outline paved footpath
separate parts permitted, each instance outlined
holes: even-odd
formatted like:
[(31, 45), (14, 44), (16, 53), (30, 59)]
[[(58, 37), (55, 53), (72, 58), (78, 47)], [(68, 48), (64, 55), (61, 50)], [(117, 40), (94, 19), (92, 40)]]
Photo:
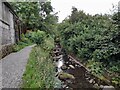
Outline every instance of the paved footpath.
[(36, 46), (34, 45), (26, 47), (25, 48), (18, 52), (14, 53), (11, 54), (7, 56), (1, 60), (0, 61), (0, 88), (19, 88), (19, 86), (22, 80), (22, 76), (25, 70), (26, 66), (29, 56), (30, 53), (32, 49), (32, 47)]

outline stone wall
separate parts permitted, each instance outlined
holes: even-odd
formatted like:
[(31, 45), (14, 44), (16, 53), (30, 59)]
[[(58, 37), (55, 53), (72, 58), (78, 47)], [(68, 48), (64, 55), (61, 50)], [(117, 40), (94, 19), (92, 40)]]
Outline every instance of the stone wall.
[(15, 42), (15, 35), (14, 20), (14, 14), (11, 9), (10, 7), (9, 7), (4, 3), (0, 0), (0, 59), (9, 54), (13, 51), (12, 47)]
[(2, 57), (2, 45), (0, 45), (0, 60)]
[(13, 44), (5, 44), (7, 45), (3, 45), (1, 46), (0, 55), (0, 59), (1, 59), (12, 52), (13, 50)]

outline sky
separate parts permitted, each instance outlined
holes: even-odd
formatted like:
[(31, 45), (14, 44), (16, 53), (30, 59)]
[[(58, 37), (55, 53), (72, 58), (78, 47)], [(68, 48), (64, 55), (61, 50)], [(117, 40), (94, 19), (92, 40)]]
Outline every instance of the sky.
[(92, 15), (99, 14), (111, 13), (110, 12), (110, 11), (112, 8), (112, 4), (114, 5), (118, 5), (118, 3), (120, 0), (51, 0), (51, 3), (53, 7), (55, 12), (58, 12), (59, 19), (59, 23), (60, 22), (66, 18), (67, 16), (71, 14), (71, 10), (72, 6), (75, 6), (78, 10), (82, 10), (86, 13), (88, 13)]

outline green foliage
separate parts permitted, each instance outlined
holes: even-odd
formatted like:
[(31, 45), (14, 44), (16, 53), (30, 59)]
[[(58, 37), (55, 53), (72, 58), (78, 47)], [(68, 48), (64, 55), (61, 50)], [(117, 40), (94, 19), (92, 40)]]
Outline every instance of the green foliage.
[(57, 22), (57, 18), (56, 14), (53, 13), (52, 15), (51, 12), (53, 12), (53, 7), (51, 6), (51, 2), (49, 1), (45, 2), (41, 2), (38, 0), (37, 1), (39, 2), (11, 2), (11, 4), (13, 7), (13, 8), (21, 20), (24, 26), (24, 29), (29, 29), (27, 30), (33, 29), (31, 30), (39, 29), (47, 32), (51, 32), (53, 30), (51, 29), (55, 29), (53, 27), (56, 23)]
[(47, 88), (53, 88), (54, 84), (54, 69), (53, 65), (51, 61), (53, 61), (49, 58), (49, 54), (44, 51), (44, 50), (39, 47), (35, 47), (32, 51), (30, 55), (29, 61), (27, 65), (26, 72), (24, 73), (23, 80), (23, 84), (22, 84), (23, 86), (21, 87), (26, 88), (42, 88), (40, 89), (44, 88), (42, 89)]
[(30, 39), (29, 39), (24, 35), (22, 33), (21, 37), (21, 41), (20, 41), (13, 46), (13, 52), (15, 52), (19, 51), (25, 47), (33, 44)]
[(100, 76), (103, 74), (104, 67), (103, 67), (102, 63), (94, 60), (88, 60), (87, 65), (86, 63), (86, 67), (90, 69), (91, 70), (93, 74)]
[[(120, 61), (120, 37), (119, 24), (117, 23), (114, 24), (113, 21), (114, 21), (118, 22), (118, 18), (116, 12), (113, 16), (114, 19), (112, 19), (112, 15), (99, 15), (97, 14), (93, 16), (86, 14), (82, 11), (78, 11), (77, 8), (73, 7), (72, 9), (72, 13), (69, 17), (69, 18), (64, 20), (63, 22), (58, 25), (58, 30), (60, 33), (62, 44), (69, 52), (71, 52), (77, 56), (77, 57), (82, 58), (86, 60), (91, 60), (91, 61), (86, 61), (89, 62), (87, 63), (92, 62), (92, 63), (90, 66), (94, 73), (102, 73), (103, 69), (106, 68), (110, 71), (118, 73), (119, 70), (120, 72), (120, 68), (118, 64), (117, 66), (119, 59)], [(114, 62), (117, 63), (112, 65), (109, 63), (112, 63)], [(102, 69), (101, 67), (103, 66), (104, 68)], [(93, 62), (92, 60), (96, 60), (94, 61)], [(108, 64), (108, 68), (107, 66)]]
[(51, 14), (49, 13), (53, 12), (53, 7), (51, 6), (51, 2), (42, 2), (40, 3), (41, 9), (40, 7), (41, 11), (42, 11), (44, 12), (40, 14), (43, 15), (45, 18), (45, 16)]
[[(23, 82), (21, 86), (23, 88), (39, 88), (40, 90), (43, 89), (43, 90), (47, 88), (51, 88), (50, 89), (54, 88), (55, 83), (55, 79), (54, 74), (55, 76), (55, 71), (53, 63), (49, 53), (51, 48), (53, 48), (53, 42), (52, 44), (53, 40), (50, 38), (49, 38), (45, 40), (46, 42), (46, 46), (40, 46), (42, 47), (38, 46), (34, 47), (30, 55), (29, 60), (27, 65), (26, 70), (23, 76)], [(46, 48), (45, 50), (44, 47), (48, 47), (49, 49)]]
[(13, 2), (11, 3), (15, 11), (18, 15), (20, 18), (21, 20), (22, 18), (22, 21), (27, 28), (28, 29), (29, 29), (33, 28), (34, 27), (32, 26), (37, 27), (39, 26), (39, 22), (41, 19), (41, 17), (39, 15), (39, 3), (35, 2)]
[(30, 32), (25, 36), (28, 38), (34, 43), (39, 44), (37, 45), (43, 44), (46, 37), (46, 33), (44, 31), (36, 30), (38, 31)]
[[(76, 14), (76, 13), (72, 13), (72, 14), (69, 18), (69, 19), (65, 21), (59, 25), (58, 30), (60, 30), (61, 35), (62, 39), (63, 45), (67, 47), (68, 49), (76, 54), (78, 54), (78, 56), (88, 59), (90, 59), (94, 58), (96, 60), (101, 60), (107, 62), (111, 59), (111, 58), (115, 60), (119, 59), (116, 55), (118, 56), (120, 52), (120, 47), (118, 43), (114, 41), (114, 38), (117, 34), (118, 30), (114, 24), (113, 26), (111, 19), (109, 19), (109, 16), (105, 15), (97, 15), (93, 16), (87, 15), (84, 13), (80, 11), (76, 11), (77, 13), (78, 18), (79, 17), (83, 19), (82, 20), (75, 22), (70, 20), (73, 19), (73, 15)], [(85, 20), (82, 16), (86, 17), (86, 19)], [(71, 23), (72, 22), (72, 25)]]

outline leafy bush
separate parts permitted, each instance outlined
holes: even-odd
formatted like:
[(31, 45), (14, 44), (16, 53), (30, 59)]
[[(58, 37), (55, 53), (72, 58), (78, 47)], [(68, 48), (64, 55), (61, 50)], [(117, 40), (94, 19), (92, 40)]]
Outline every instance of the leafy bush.
[(43, 43), (44, 43), (44, 38), (45, 40), (46, 35), (44, 31), (37, 30), (36, 32), (30, 32), (25, 36), (28, 38), (34, 43), (38, 44), (39, 45)]
[[(73, 23), (74, 20), (71, 21), (71, 19), (75, 19), (71, 16), (66, 20), (58, 26), (58, 31), (60, 31), (62, 39), (63, 47), (64, 45), (67, 49), (80, 57), (88, 59), (92, 59), (92, 58), (96, 60), (102, 61), (107, 63), (108, 62), (114, 60), (118, 60), (120, 57), (119, 58), (120, 50), (120, 46), (117, 40), (117, 38), (115, 41), (114, 37), (117, 36), (119, 31), (118, 30), (116, 27), (116, 25), (112, 24), (112, 21), (108, 15), (98, 15), (92, 16), (84, 14), (86, 18), (87, 19), (80, 20), (82, 21), (76, 20), (78, 21)], [(79, 11), (76, 12), (79, 18), (79, 15), (81, 19), (82, 16), (81, 15), (83, 15), (83, 12)]]
[[(58, 31), (60, 32), (62, 44), (69, 52), (71, 52), (80, 58), (83, 58), (83, 60), (91, 60), (91, 62), (94, 60), (96, 61), (93, 61), (93, 65), (91, 65), (91, 69), (95, 69), (93, 71), (95, 72), (102, 71), (98, 64), (101, 63), (104, 68), (106, 68), (114, 73), (120, 71), (120, 67), (118, 64), (117, 66), (119, 59), (120, 61), (120, 33), (119, 26), (116, 22), (114, 25), (112, 18), (112, 15), (99, 15), (97, 14), (93, 16), (86, 14), (82, 11), (79, 11), (75, 8), (74, 7), (71, 15), (70, 15), (68, 19), (66, 19), (61, 23), (60, 23), (58, 27)], [(117, 64), (111, 64), (113, 65), (109, 64), (112, 63), (114, 62)], [(115, 20), (118, 22), (116, 19)], [(90, 61), (86, 61), (89, 62), (90, 62)]]
[(102, 63), (99, 62), (94, 60), (88, 60), (87, 65), (86, 63), (86, 67), (90, 69), (92, 72), (92, 73), (100, 76), (102, 74), (103, 74), (104, 67), (103, 67)]
[(25, 47), (33, 44), (30, 39), (27, 38), (26, 35), (22, 34), (21, 36), (21, 40), (13, 46), (13, 52), (16, 52), (24, 48)]

